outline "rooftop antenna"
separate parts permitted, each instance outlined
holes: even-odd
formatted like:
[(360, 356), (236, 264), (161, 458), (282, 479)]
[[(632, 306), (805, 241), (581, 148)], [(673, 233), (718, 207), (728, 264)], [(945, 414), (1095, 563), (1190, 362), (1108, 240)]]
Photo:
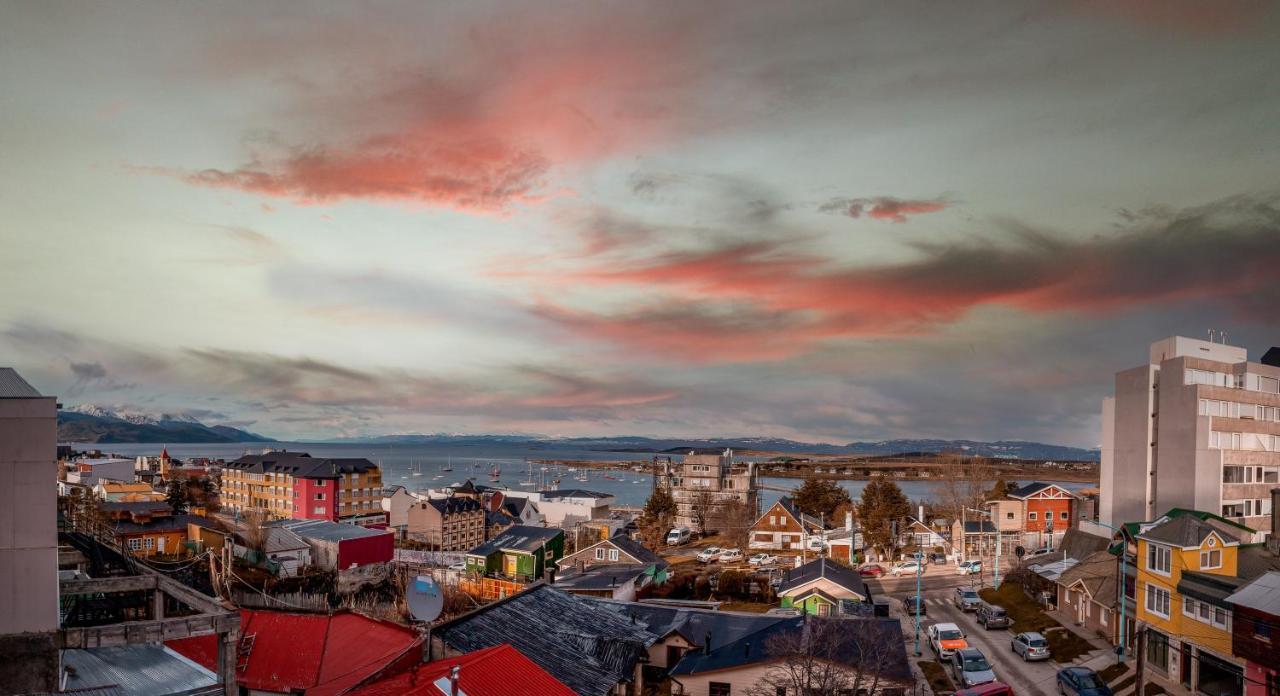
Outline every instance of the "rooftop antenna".
[(1215, 334), (1215, 330), (1211, 328), (1207, 330), (1208, 335), (1208, 339), (1210, 343), (1214, 343)]

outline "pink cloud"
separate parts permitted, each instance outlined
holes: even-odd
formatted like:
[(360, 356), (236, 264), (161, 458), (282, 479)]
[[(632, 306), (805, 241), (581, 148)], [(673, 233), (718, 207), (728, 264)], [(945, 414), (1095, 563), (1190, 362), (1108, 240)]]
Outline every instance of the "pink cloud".
[(924, 200), (913, 200), (884, 196), (867, 198), (837, 198), (823, 204), (819, 209), (823, 212), (835, 212), (855, 218), (866, 216), (873, 219), (898, 223), (905, 223), (909, 216), (939, 212), (948, 207), (948, 203), (942, 199)]

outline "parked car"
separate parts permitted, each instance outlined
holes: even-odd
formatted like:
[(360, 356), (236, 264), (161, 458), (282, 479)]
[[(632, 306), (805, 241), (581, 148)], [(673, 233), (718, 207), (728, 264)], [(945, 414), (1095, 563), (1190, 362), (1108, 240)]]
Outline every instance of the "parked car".
[(957, 587), (953, 596), (953, 604), (963, 612), (974, 611), (982, 604), (982, 600), (976, 590), (971, 587)]
[(460, 572), (464, 572), (466, 569), (466, 562), (458, 562), (449, 565), (448, 569), (451, 571)]
[(927, 606), (924, 601), (923, 597), (909, 596), (902, 599), (904, 613), (909, 616), (914, 616), (918, 609), (920, 616), (927, 615)]
[(884, 575), (885, 571), (882, 566), (874, 564), (861, 566), (858, 570), (859, 575), (865, 578), (875, 578)]
[(935, 553), (937, 552), (928, 554), (927, 559), (929, 563), (940, 564), (945, 564), (948, 559), (946, 553)]
[(703, 563), (709, 563), (718, 560), (723, 550), (721, 547), (713, 546), (705, 549), (696, 556), (696, 560)]
[(1025, 554), (1024, 559), (1030, 559), (1045, 555), (1052, 553), (1052, 549), (1047, 547), (1042, 547), (1030, 551)]
[(914, 575), (918, 572), (923, 574), (928, 567), (914, 560), (900, 561), (894, 565), (890, 572), (893, 576), (910, 575)]
[(1016, 635), (1011, 642), (1011, 649), (1013, 653), (1021, 656), (1024, 661), (1045, 660), (1050, 658), (1050, 650), (1048, 642), (1044, 636), (1037, 632), (1026, 632)]
[(744, 554), (741, 549), (735, 548), (722, 550), (718, 558), (719, 562), (741, 562), (744, 558)]
[(772, 565), (778, 562), (778, 556), (762, 552), (751, 556), (748, 560), (749, 565), (756, 566), (765, 566)]
[(999, 681), (995, 681), (989, 683), (954, 692), (954, 696), (1014, 696), (1014, 691), (1009, 685)]
[(919, 561), (926, 567), (929, 563), (928, 557), (922, 552), (917, 551), (908, 554), (904, 554), (903, 559), (906, 561)]
[(783, 616), (792, 617), (801, 616), (803, 612), (799, 609), (792, 607), (775, 607), (766, 611), (764, 615), (773, 616)]
[(970, 647), (956, 650), (951, 657), (951, 670), (956, 684), (962, 688), (967, 688), (996, 681), (995, 674), (991, 664), (980, 650)]
[(956, 623), (938, 623), (929, 626), (926, 631), (931, 649), (939, 659), (949, 659), (956, 650), (967, 648), (968, 644), (963, 633)]
[(692, 539), (692, 531), (686, 527), (672, 528), (668, 533), (666, 540), (667, 545), (674, 546), (678, 546), (687, 543)]
[(1112, 696), (1113, 692), (1101, 679), (1094, 670), (1084, 667), (1075, 666), (1062, 669), (1057, 674), (1058, 691), (1063, 695), (1082, 696)]
[(1006, 611), (1001, 607), (984, 603), (977, 608), (974, 619), (988, 630), (998, 628), (1005, 629), (1010, 626), (1011, 620)]
[(957, 566), (957, 571), (959, 575), (974, 575), (981, 574), (983, 570), (983, 564), (981, 560), (969, 560), (961, 563)]

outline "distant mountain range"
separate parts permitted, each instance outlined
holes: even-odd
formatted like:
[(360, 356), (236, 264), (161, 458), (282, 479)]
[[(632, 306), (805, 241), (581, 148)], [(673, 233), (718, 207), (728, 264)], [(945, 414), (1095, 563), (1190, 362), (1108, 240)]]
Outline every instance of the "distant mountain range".
[(96, 443), (210, 443), (247, 442), (270, 442), (274, 439), (259, 434), (224, 425), (206, 425), (190, 415), (164, 413), (156, 415), (141, 413), (116, 412), (96, 405), (86, 404), (58, 411), (58, 438), (60, 442)]
[(843, 445), (800, 442), (786, 439), (770, 438), (676, 439), (638, 437), (588, 438), (548, 438), (524, 435), (464, 435), (440, 433), (378, 436), (332, 439), (325, 442), (391, 444), (445, 444), (449, 445), (520, 444), (533, 449), (569, 448), (619, 452), (656, 453), (682, 453), (691, 449), (702, 451), (716, 451), (728, 448), (757, 451), (802, 454), (871, 456), (910, 453), (936, 453), (951, 452), (989, 457), (1037, 460), (1098, 461), (1101, 457), (1098, 450), (1023, 441), (1005, 441), (987, 442), (966, 440), (900, 439), (871, 442), (854, 442)]

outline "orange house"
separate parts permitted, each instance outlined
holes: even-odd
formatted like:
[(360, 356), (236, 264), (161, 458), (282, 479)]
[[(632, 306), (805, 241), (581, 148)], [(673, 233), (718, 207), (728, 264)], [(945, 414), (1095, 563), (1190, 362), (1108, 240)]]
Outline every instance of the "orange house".
[(1009, 494), (1009, 498), (1022, 502), (1023, 530), (1027, 532), (1040, 532), (1060, 534), (1071, 526), (1076, 496), (1057, 484), (1035, 482), (1024, 486)]
[(184, 542), (188, 539), (187, 526), (192, 516), (186, 515), (175, 516), (166, 502), (103, 502), (99, 507), (111, 526), (113, 535), (117, 544), (135, 555), (147, 557), (157, 555), (175, 555), (185, 553)]

